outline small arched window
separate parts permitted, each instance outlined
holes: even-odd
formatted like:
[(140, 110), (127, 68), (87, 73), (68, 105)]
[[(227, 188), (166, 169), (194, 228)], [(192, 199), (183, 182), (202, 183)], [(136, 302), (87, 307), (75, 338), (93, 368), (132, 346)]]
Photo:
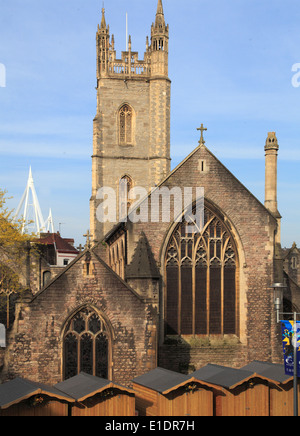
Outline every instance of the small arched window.
[(119, 112), (119, 139), (120, 145), (131, 145), (133, 142), (133, 113), (132, 109), (128, 104), (124, 104), (121, 108)]
[(66, 329), (63, 340), (64, 350), (64, 381), (82, 372), (107, 379), (108, 377), (109, 353), (109, 335), (105, 323), (93, 309), (85, 308), (76, 314), (69, 322)]

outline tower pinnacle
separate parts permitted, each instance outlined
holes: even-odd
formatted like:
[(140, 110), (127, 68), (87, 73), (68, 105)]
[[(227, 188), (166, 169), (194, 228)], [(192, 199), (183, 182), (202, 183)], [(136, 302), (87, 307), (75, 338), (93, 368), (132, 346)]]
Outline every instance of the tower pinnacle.
[(158, 0), (157, 12), (156, 13), (155, 27), (163, 29), (165, 26), (165, 22), (163, 8), (162, 0)]
[(103, 6), (102, 11), (102, 16), (101, 25), (101, 29), (105, 29), (106, 31), (106, 26), (105, 13), (105, 9)]

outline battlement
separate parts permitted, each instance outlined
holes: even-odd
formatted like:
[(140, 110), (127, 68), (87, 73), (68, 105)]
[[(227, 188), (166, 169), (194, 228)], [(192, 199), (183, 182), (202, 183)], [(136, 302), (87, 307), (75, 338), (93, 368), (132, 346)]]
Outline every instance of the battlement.
[(129, 77), (133, 76), (144, 77), (150, 77), (151, 73), (151, 61), (149, 56), (145, 52), (145, 56), (144, 60), (138, 60), (138, 52), (125, 51), (121, 53), (121, 59), (116, 59), (116, 51), (110, 53), (107, 71), (109, 76), (119, 76), (121, 75), (125, 77), (129, 76)]
[(168, 77), (168, 50), (169, 28), (165, 23), (161, 1), (159, 3), (155, 23), (152, 24), (151, 31), (151, 44), (149, 44), (149, 37), (146, 38), (146, 49), (143, 60), (139, 60), (138, 52), (131, 50), (131, 36), (129, 36), (128, 47), (127, 51), (121, 52), (121, 59), (117, 59), (116, 55), (114, 35), (110, 36), (109, 25), (106, 24), (105, 13), (104, 7), (102, 10), (102, 16), (101, 27), (99, 24), (96, 37), (97, 45), (97, 79), (106, 78), (120, 78), (124, 80), (125, 78), (149, 79), (151, 75), (155, 76)]

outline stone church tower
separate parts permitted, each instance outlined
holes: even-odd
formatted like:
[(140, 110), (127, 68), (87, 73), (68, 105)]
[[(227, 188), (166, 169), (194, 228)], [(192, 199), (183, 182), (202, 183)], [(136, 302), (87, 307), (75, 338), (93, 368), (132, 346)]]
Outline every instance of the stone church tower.
[[(168, 175), (170, 171), (170, 94), (171, 82), (168, 76), (168, 51), (169, 29), (166, 25), (163, 11), (162, 0), (158, 0), (155, 22), (151, 28), (151, 45), (147, 36), (145, 57), (141, 61), (137, 52), (132, 51), (131, 37), (129, 35), (128, 51), (122, 52), (121, 59), (116, 59), (114, 36), (110, 37), (109, 27), (106, 23), (104, 8), (102, 12), (102, 20), (96, 35), (97, 49), (97, 112), (94, 122), (94, 131), (92, 165), (92, 196), (90, 202), (90, 224), (92, 237), (98, 241), (118, 222), (122, 216), (126, 216), (130, 200), (123, 205), (121, 197), (135, 186), (143, 187), (148, 191)], [(104, 187), (112, 188), (116, 196), (116, 206), (115, 222), (100, 223), (97, 217), (97, 209), (104, 198), (97, 198), (98, 190)]]
[[(91, 231), (98, 244), (87, 242), (86, 249), (40, 290), (33, 294), (28, 288), (16, 303), (14, 323), (8, 334), (3, 366), (0, 370), (0, 380), (4, 381), (18, 376), (53, 385), (83, 372), (129, 386), (133, 379), (157, 367), (188, 373), (209, 363), (241, 368), (254, 360), (282, 362), (282, 345), (280, 328), (276, 322), (271, 284), (283, 281), (282, 254), (280, 243), (280, 218), (277, 201), (277, 158), (279, 147), (275, 132), (270, 132), (265, 145), (266, 163), (266, 193), (264, 206), (218, 159), (205, 144), (202, 124), (200, 144), (170, 173), (170, 81), (168, 77), (168, 27), (165, 22), (161, 0), (159, 0), (155, 22), (151, 30), (151, 44), (147, 43), (144, 60), (139, 60), (137, 53), (132, 51), (130, 37), (127, 51), (122, 53), (121, 59), (116, 59), (114, 38), (110, 36), (104, 13), (97, 34), (97, 112), (94, 123), (93, 180), (91, 206)], [(143, 187), (148, 190), (156, 184), (159, 189), (171, 192), (177, 187), (204, 188), (204, 228), (191, 233), (185, 214), (183, 189), (181, 193), (181, 212), (170, 200), (170, 220), (119, 220), (131, 202), (119, 203), (126, 209), (117, 211), (115, 222), (101, 224), (97, 219), (96, 213), (102, 200), (99, 195), (100, 188), (108, 187), (122, 199), (124, 188)], [(284, 298), (299, 312), (300, 300), (298, 287), (293, 276), (287, 280), (292, 285)], [(285, 254), (293, 269), (299, 266), (300, 254), (294, 246), (292, 251)], [(152, 195), (147, 195), (139, 204), (140, 211), (152, 210)], [(194, 213), (197, 203), (190, 201)]]

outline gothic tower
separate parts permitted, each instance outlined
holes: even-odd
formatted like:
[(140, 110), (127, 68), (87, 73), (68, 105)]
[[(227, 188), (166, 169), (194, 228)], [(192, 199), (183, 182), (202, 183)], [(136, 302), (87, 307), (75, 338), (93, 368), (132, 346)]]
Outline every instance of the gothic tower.
[[(99, 241), (126, 213), (131, 202), (126, 203), (125, 210), (120, 210), (123, 206), (120, 197), (132, 187), (138, 186), (144, 188), (148, 191), (168, 175), (170, 171), (170, 104), (171, 82), (168, 76), (168, 53), (169, 27), (165, 23), (162, 0), (158, 0), (156, 17), (151, 29), (151, 45), (146, 39), (146, 50), (143, 60), (139, 60), (139, 54), (132, 50), (131, 38), (129, 35), (128, 50), (121, 53), (121, 59), (116, 58), (114, 35), (110, 38), (109, 27), (106, 23), (104, 8), (102, 12), (102, 20), (96, 35), (97, 49), (97, 112), (94, 121), (92, 168), (92, 196), (90, 202), (90, 220), (91, 232), (94, 239)], [(116, 207), (115, 222), (111, 222), (113, 216), (109, 216), (109, 222), (101, 223), (97, 214), (105, 197), (99, 195), (99, 188), (112, 188), (116, 196)]]

